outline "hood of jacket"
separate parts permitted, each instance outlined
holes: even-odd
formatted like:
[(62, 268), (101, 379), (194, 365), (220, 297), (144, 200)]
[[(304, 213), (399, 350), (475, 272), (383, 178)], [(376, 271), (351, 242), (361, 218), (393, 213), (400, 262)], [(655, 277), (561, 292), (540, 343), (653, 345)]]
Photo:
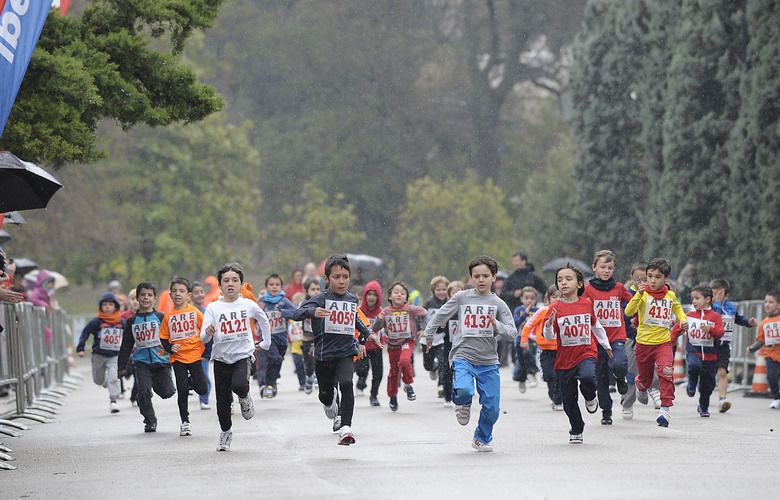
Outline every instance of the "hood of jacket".
[[(365, 285), (363, 289), (362, 295), (362, 299), (361, 303), (363, 306), (364, 311), (371, 312), (382, 307), (383, 295), (382, 289), (380, 284), (377, 280), (372, 280)], [(378, 299), (376, 304), (373, 308), (369, 309), (366, 303), (366, 298), (367, 294), (372, 291), (376, 293)]]

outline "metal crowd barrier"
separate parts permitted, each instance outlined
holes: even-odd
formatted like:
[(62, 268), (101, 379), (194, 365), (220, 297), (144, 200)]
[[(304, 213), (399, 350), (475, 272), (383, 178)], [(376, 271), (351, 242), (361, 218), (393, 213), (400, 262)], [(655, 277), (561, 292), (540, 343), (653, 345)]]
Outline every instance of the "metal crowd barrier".
[[(70, 340), (64, 312), (37, 307), (29, 303), (13, 304), (1, 303), (0, 308), (0, 323), (3, 327), (0, 337), (0, 387), (13, 390), (15, 398), (11, 410), (0, 404), (0, 436), (20, 437), (22, 431), (30, 430), (27, 426), (15, 421), (21, 418), (47, 424), (58, 411), (69, 389), (76, 389), (82, 377), (69, 372), (68, 351)], [(8, 462), (13, 460), (12, 450), (0, 442), (0, 469), (16, 469)]]

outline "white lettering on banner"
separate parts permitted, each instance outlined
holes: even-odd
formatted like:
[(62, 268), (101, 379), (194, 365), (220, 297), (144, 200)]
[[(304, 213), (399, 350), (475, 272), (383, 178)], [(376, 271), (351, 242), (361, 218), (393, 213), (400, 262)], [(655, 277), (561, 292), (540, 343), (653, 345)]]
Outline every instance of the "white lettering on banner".
[(667, 328), (671, 328), (672, 324), (672, 300), (668, 299), (656, 299), (652, 297), (648, 297), (651, 299), (646, 303), (645, 312), (645, 324), (651, 326), (655, 326)]
[(132, 326), (132, 332), (134, 336), (136, 348), (149, 348), (162, 346), (159, 337), (159, 324), (154, 321), (145, 321), (140, 323), (134, 323)]
[(620, 327), (622, 324), (622, 316), (623, 314), (620, 302), (618, 299), (614, 297), (606, 300), (594, 300), (594, 309), (597, 318), (602, 326), (611, 328)]
[[(29, 8), (30, 0), (10, 0), (10, 8), (0, 19), (0, 55), (13, 65), (15, 53), (22, 30), (21, 19), (27, 12)], [(2, 42), (3, 41), (14, 50), (9, 50)]]
[(735, 327), (735, 317), (730, 315), (724, 314), (722, 318), (724, 329), (724, 334), (720, 340), (724, 342), (730, 342), (732, 339), (732, 335), (734, 331)]
[(385, 322), (385, 329), (389, 339), (395, 340), (411, 338), (411, 321), (409, 313), (406, 311), (395, 311), (390, 314), (386, 314), (384, 318)]
[(714, 327), (714, 323), (706, 320), (688, 317), (688, 338), (691, 345), (698, 347), (714, 347), (714, 340), (709, 331), (704, 332), (704, 327), (706, 324), (710, 328)]
[(346, 335), (354, 335), (355, 327), (355, 323), (357, 312), (357, 304), (352, 302), (345, 301), (329, 300), (325, 300), (325, 309), (329, 312), (328, 316), (324, 318), (324, 333)]
[(221, 313), (218, 319), (219, 326), (217, 329), (221, 335), (215, 337), (215, 343), (233, 342), (245, 339), (249, 337), (251, 333), (248, 311), (244, 309), (237, 311), (230, 311), (230, 314)]
[(103, 327), (100, 332), (100, 349), (111, 351), (119, 351), (122, 343), (122, 334), (123, 332), (121, 328), (111, 327)]
[(168, 318), (168, 324), (171, 341), (178, 341), (193, 337), (198, 335), (197, 326), (197, 314), (193, 311), (188, 312), (173, 314)]
[(590, 345), (592, 341), (591, 329), (592, 325), (591, 315), (587, 313), (579, 314), (564, 316), (557, 319), (560, 335), (561, 345), (565, 347), (570, 347), (584, 345)]
[(266, 311), (270, 327), (271, 334), (279, 334), (287, 332), (287, 321), (283, 317), (281, 311), (276, 310), (272, 311)]
[(495, 318), (497, 314), (497, 306), (493, 305), (471, 304), (465, 304), (460, 306), (459, 324), (460, 330), (464, 337), (492, 337), (494, 334), (494, 329), (492, 323), (492, 318)]
[(765, 324), (763, 329), (764, 331), (764, 342), (766, 346), (780, 345), (780, 322), (771, 322)]

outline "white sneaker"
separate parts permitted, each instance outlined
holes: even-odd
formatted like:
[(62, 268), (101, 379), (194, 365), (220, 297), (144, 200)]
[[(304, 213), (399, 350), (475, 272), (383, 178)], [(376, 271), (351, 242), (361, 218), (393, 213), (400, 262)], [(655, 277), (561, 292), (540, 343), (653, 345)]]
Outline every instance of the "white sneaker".
[(333, 420), (333, 425), (332, 429), (334, 433), (339, 432), (342, 427), (341, 422), (341, 416), (337, 415)]
[(769, 405), (769, 409), (780, 409), (780, 399), (776, 399), (772, 401), (773, 402)]
[(338, 403), (334, 394), (334, 396), (331, 406), (325, 406), (323, 403), (323, 409), (327, 418), (330, 419), (334, 419), (338, 414)]
[(241, 413), (244, 419), (247, 420), (251, 419), (254, 415), (255, 412), (254, 408), (253, 401), (250, 394), (246, 394), (248, 395), (244, 398), (239, 398), (239, 402), (241, 409)]
[(555, 411), (563, 411), (564, 409), (562, 404), (558, 404), (552, 403), (552, 410)]
[(351, 427), (344, 425), (339, 431), (339, 445), (343, 445), (347, 446), (355, 443), (355, 439), (354, 435), (351, 430)]
[(111, 401), (109, 406), (110, 412), (111, 414), (115, 414), (120, 412), (118, 405), (115, 401)]
[(586, 410), (590, 413), (592, 414), (597, 412), (598, 410), (598, 401), (596, 397), (589, 401), (586, 401)]
[(581, 434), (570, 434), (569, 437), (569, 444), (583, 444), (583, 435)]
[(521, 393), (525, 393), (526, 391), (526, 382), (520, 381), (518, 383), (519, 392)]
[(658, 389), (649, 389), (648, 393), (650, 397), (653, 401), (655, 409), (660, 409), (661, 407), (661, 399), (660, 390)]
[(536, 375), (532, 374), (528, 374), (528, 387), (537, 387), (538, 383)]
[(668, 409), (662, 407), (656, 420), (657, 424), (662, 427), (669, 427), (670, 419), (670, 413)]
[(636, 400), (640, 403), (644, 405), (648, 404), (648, 391), (641, 391), (637, 389), (636, 392)]
[(472, 448), (479, 452), (493, 452), (492, 441), (488, 443), (484, 443), (477, 439), (472, 440)]
[(443, 404), (444, 407), (452, 407), (453, 405), (452, 401), (444, 401)]
[(632, 408), (623, 408), (621, 412), (622, 416), (623, 419), (627, 420), (631, 420), (633, 417), (634, 412)]
[(227, 431), (222, 431), (220, 434), (218, 444), (216, 449), (219, 453), (219, 451), (230, 451), (230, 447), (232, 442), (232, 429)]
[(470, 419), (470, 415), (471, 405), (455, 405), (455, 412), (456, 418), (459, 424), (464, 426), (469, 424)]
[(190, 436), (192, 435), (191, 430), (191, 426), (190, 422), (182, 422), (180, 428), (180, 436)]
[(203, 410), (210, 410), (211, 408), (209, 404), (201, 402), (200, 405), (200, 409)]

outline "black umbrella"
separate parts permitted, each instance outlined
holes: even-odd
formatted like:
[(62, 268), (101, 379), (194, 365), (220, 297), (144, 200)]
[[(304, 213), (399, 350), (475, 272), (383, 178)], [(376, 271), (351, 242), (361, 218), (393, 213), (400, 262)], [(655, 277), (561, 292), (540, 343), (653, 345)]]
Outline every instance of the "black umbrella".
[(14, 261), (16, 264), (16, 275), (22, 276), (38, 268), (37, 264), (31, 260), (26, 258), (15, 258)]
[(43, 169), (31, 163), (22, 161), (10, 152), (4, 151), (0, 153), (0, 213), (21, 210), (45, 208), (54, 193), (63, 186), (59, 181)]
[(25, 224), (26, 220), (22, 216), (22, 215), (15, 211), (3, 214), (5, 224), (11, 224), (18, 225)]
[(542, 270), (545, 272), (554, 272), (568, 264), (579, 270), (584, 274), (588, 275), (592, 274), (591, 267), (581, 260), (567, 257), (560, 257), (552, 260), (545, 264)]
[(2, 245), (6, 243), (12, 239), (12, 238), (10, 234), (4, 230), (0, 230), (0, 245)]

